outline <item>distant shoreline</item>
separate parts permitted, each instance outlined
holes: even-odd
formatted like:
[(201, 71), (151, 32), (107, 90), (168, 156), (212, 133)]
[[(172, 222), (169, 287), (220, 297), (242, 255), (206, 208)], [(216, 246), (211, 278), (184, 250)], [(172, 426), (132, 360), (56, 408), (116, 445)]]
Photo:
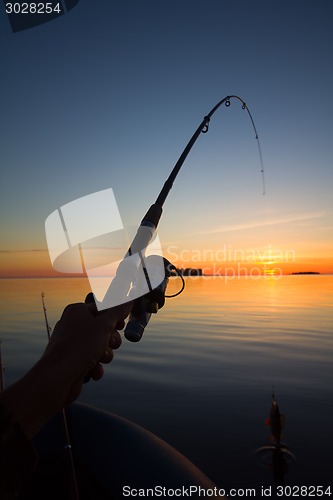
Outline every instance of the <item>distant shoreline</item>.
[(320, 272), (308, 271), (304, 271), (300, 272), (294, 272), (290, 274), (292, 275), (317, 275), (321, 274)]
[[(87, 276), (80, 276), (76, 275), (72, 276), (71, 275), (67, 276), (0, 276), (0, 280), (30, 279), (78, 279), (76, 278), (83, 279), (87, 279)], [(216, 274), (218, 275), (210, 274), (203, 274), (199, 276), (184, 276), (185, 278), (189, 277), (190, 278), (197, 278), (195, 279), (202, 278), (210, 277), (233, 278), (250, 278), (249, 276), (243, 275), (224, 275)], [(329, 276), (333, 276), (333, 273), (325, 273), (315, 272), (309, 271), (311, 272), (297, 272), (285, 274), (280, 275), (280, 277), (296, 275)], [(258, 275), (257, 277), (267, 277), (267, 275)], [(172, 278), (177, 277), (175, 274)]]

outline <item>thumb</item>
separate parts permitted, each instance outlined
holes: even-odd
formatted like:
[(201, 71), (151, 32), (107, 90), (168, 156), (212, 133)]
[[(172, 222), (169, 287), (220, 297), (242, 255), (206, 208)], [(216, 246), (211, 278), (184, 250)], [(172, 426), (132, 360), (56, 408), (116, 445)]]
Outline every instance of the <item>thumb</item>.
[(108, 315), (113, 322), (116, 321), (116, 323), (120, 322), (126, 318), (130, 313), (133, 305), (133, 301), (129, 301), (125, 303), (107, 309), (99, 310), (98, 305), (101, 304), (96, 298), (92, 292), (89, 292), (85, 299), (85, 302), (88, 306), (89, 309), (94, 316)]

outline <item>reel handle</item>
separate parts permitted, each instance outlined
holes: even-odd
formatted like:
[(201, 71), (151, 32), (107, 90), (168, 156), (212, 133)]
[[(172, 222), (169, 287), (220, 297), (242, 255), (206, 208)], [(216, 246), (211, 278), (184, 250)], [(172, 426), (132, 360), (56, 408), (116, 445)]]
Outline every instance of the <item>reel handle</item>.
[(124, 331), (124, 335), (127, 340), (131, 342), (136, 342), (140, 341), (153, 313), (157, 313), (159, 309), (163, 307), (165, 302), (165, 293), (169, 278), (167, 275), (159, 286), (145, 295), (134, 300), (131, 313), (127, 324)]

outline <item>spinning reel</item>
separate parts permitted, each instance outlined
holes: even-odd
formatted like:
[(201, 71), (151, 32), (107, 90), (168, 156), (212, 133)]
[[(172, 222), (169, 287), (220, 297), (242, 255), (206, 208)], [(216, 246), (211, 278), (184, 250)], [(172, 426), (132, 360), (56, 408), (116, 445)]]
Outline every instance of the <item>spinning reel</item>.
[[(164, 272), (165, 276), (162, 282), (156, 288), (152, 289), (146, 294), (134, 300), (128, 323), (124, 331), (124, 335), (126, 339), (132, 342), (136, 342), (140, 341), (147, 325), (151, 317), (151, 314), (155, 314), (164, 306), (166, 297), (168, 298), (177, 296), (185, 289), (185, 283), (183, 277), (179, 272), (176, 267), (163, 257), (164, 267)], [(182, 287), (177, 293), (169, 296), (165, 293), (172, 271), (175, 271), (180, 277), (182, 281)], [(157, 257), (153, 255), (146, 258), (147, 261), (152, 260)]]

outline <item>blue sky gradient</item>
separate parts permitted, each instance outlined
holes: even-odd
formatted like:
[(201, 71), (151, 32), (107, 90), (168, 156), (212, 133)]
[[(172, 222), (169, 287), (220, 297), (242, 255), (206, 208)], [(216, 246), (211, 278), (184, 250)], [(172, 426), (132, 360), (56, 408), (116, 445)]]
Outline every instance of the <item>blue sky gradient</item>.
[(331, 2), (299, 0), (291, 2), (196, 0), (162, 2), (150, 1), (97, 2), (81, 0), (78, 5), (61, 18), (32, 29), (13, 34), (3, 9), (0, 17), (2, 73), (1, 134), (1, 251), (46, 250), (44, 222), (48, 215), (61, 205), (93, 192), (112, 186), (125, 224), (136, 225), (154, 200), (187, 142), (205, 114), (227, 94), (237, 94), (248, 103), (259, 133), (265, 166), (267, 194), (263, 198), (257, 147), (250, 121), (236, 100), (229, 108), (222, 107), (214, 116), (208, 134), (201, 136), (187, 160), (166, 202), (159, 232), (163, 246), (175, 244), (180, 248), (216, 248), (224, 243), (243, 247), (272, 245), (281, 248), (296, 248), (299, 256), (332, 259), (333, 251), (332, 187), (333, 183), (332, 124), (333, 109), (332, 24), (333, 7)]

